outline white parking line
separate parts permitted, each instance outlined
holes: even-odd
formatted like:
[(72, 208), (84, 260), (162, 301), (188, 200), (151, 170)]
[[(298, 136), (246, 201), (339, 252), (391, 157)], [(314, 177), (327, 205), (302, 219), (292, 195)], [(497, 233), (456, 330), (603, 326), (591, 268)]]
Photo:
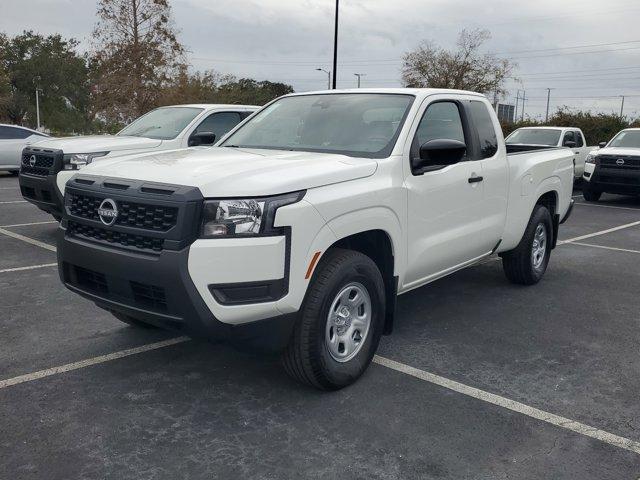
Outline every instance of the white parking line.
[(629, 223), (627, 224), (601, 231), (572, 238), (566, 240), (558, 241), (557, 244), (560, 245), (574, 242), (598, 236), (628, 228), (640, 225), (640, 220), (635, 222)]
[(5, 229), (0, 227), (0, 233), (8, 236), (25, 242), (48, 250), (56, 253), (56, 247), (40, 241), (22, 235)]
[(41, 379), (46, 377), (79, 369), (106, 362), (149, 351), (159, 349), (191, 340), (183, 336), (145, 345), (91, 358), (23, 375), (0, 381), (0, 389), (23, 383)]
[(12, 204), (23, 203), (27, 203), (27, 201), (23, 200), (17, 200), (13, 201), (0, 201), (0, 204)]
[(626, 207), (615, 206), (609, 205), (604, 205), (600, 204), (590, 203), (575, 202), (574, 205), (584, 206), (597, 207), (603, 208), (618, 209), (636, 211), (640, 213), (640, 208)]
[(18, 185), (13, 187), (0, 187), (0, 190), (10, 190), (19, 189)]
[(40, 222), (36, 222), (26, 223), (7, 225), (0, 225), (0, 228), (8, 228), (17, 227), (30, 226), (48, 224), (59, 223), (56, 221), (44, 221)]
[(640, 250), (636, 250), (620, 248), (593, 244), (578, 242), (571, 242), (570, 245), (577, 245), (596, 248), (605, 249), (615, 251), (625, 252), (632, 253), (640, 254)]
[(457, 382), (423, 370), (418, 369), (390, 359), (376, 355), (373, 361), (378, 364), (396, 371), (465, 395), (527, 416), (601, 441), (640, 455), (640, 443), (573, 420), (538, 409), (516, 401)]
[(30, 266), (22, 267), (9, 268), (0, 270), (0, 273), (4, 273), (21, 271), (37, 269), (47, 267), (57, 266), (57, 263), (50, 263), (48, 264), (43, 264)]

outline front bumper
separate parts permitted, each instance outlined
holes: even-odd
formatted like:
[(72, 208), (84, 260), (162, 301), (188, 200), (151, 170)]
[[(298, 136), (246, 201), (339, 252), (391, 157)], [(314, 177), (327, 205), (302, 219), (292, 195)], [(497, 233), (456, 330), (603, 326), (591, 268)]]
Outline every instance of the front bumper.
[(25, 174), (21, 172), (19, 175), (19, 182), (21, 193), (24, 199), (35, 205), (42, 210), (58, 218), (62, 216), (63, 212), (63, 200), (56, 187), (56, 175), (37, 176)]
[(608, 156), (604, 159), (598, 158), (598, 164), (588, 164), (583, 177), (588, 183), (590, 189), (609, 193), (627, 195), (640, 195), (640, 159), (637, 157), (626, 157), (621, 160), (626, 160), (623, 164), (619, 165), (613, 164), (617, 159), (613, 156)]
[(292, 331), (295, 315), (278, 315), (270, 318), (239, 324), (224, 323), (215, 316), (192, 279), (189, 270), (190, 246), (177, 251), (165, 250), (158, 255), (150, 255), (114, 249), (110, 247), (99, 245), (66, 235), (65, 221), (60, 225), (57, 252), (60, 277), (65, 286), (74, 292), (90, 300), (103, 309), (128, 315), (147, 323), (196, 337), (225, 342), (238, 346), (267, 351), (279, 351), (285, 347)]

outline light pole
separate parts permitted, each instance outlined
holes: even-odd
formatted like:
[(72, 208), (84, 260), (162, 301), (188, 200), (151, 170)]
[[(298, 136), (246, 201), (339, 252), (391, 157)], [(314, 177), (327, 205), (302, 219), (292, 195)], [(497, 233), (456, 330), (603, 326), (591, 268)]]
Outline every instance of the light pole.
[(518, 89), (517, 91), (515, 108), (514, 117), (514, 122), (517, 122), (518, 120), (518, 113), (520, 98), (520, 90)]
[(336, 90), (337, 68), (337, 60), (338, 38), (338, 20), (339, 4), (339, 0), (336, 0), (335, 16), (334, 33), (334, 44), (333, 67), (333, 77), (332, 88)]
[(547, 88), (548, 93), (547, 98), (546, 110), (545, 123), (548, 121), (549, 110), (550, 100), (550, 96), (551, 88)]
[(527, 91), (523, 90), (522, 95), (522, 104), (521, 119), (522, 123), (524, 120), (524, 115), (526, 96), (526, 92)]
[(361, 77), (366, 76), (366, 74), (360, 73), (354, 73), (354, 74), (357, 78), (357, 88), (360, 88), (361, 84)]
[(623, 119), (623, 112), (624, 106), (625, 96), (621, 96), (622, 101), (621, 101), (620, 118), (621, 119)]
[(37, 126), (37, 130), (40, 131), (40, 120), (39, 101), (39, 90), (36, 86), (35, 92), (36, 106)]
[(323, 69), (321, 68), (316, 68), (316, 71), (320, 71), (326, 73), (328, 78), (327, 79), (327, 89), (331, 89), (331, 72)]

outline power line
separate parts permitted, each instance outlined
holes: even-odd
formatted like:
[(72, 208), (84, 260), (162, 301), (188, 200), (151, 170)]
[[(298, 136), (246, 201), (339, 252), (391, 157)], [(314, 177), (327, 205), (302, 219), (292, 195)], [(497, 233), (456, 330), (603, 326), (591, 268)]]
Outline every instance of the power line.
[(525, 53), (532, 53), (552, 51), (568, 49), (586, 48), (606, 46), (621, 45), (625, 44), (640, 43), (640, 40), (636, 40), (632, 41), (628, 41), (607, 43), (593, 44), (578, 45), (574, 46), (560, 47), (549, 48), (545, 49), (527, 50), (516, 51), (496, 52), (490, 52), (490, 54), (497, 55), (503, 55)]

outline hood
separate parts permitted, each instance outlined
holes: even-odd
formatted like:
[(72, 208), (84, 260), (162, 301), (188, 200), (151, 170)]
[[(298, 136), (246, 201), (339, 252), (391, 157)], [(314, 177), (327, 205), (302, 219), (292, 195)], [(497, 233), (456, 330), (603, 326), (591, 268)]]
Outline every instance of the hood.
[(264, 196), (300, 190), (352, 180), (372, 175), (377, 170), (377, 162), (371, 159), (355, 158), (338, 154), (252, 149), (242, 149), (226, 147), (199, 147), (132, 156), (121, 159), (93, 163), (82, 170), (81, 174), (104, 176), (114, 178), (133, 179), (167, 184), (197, 186), (205, 197), (238, 196)]
[(592, 154), (603, 155), (609, 155), (632, 156), (640, 156), (640, 148), (616, 147), (605, 147), (591, 152)]
[(62, 150), (64, 154), (87, 153), (108, 151), (111, 152), (150, 148), (157, 148), (162, 142), (161, 140), (141, 137), (106, 135), (96, 135), (94, 136), (83, 136), (48, 139), (38, 142), (37, 146), (44, 148), (58, 149)]

